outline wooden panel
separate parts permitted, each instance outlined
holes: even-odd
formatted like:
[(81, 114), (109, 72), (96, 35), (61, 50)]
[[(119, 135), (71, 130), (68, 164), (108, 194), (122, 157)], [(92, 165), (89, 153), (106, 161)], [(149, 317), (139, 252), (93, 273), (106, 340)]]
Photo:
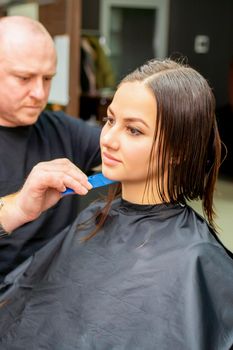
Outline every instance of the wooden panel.
[(79, 115), (79, 108), (80, 86), (80, 43), (81, 21), (81, 0), (69, 0), (67, 2), (66, 25), (66, 32), (70, 37), (70, 82), (69, 87), (70, 101), (66, 111), (69, 114), (78, 117)]
[(58, 35), (66, 33), (66, 5), (67, 1), (65, 0), (57, 0), (54, 3), (50, 4), (40, 5), (39, 8), (39, 19), (42, 24), (43, 24), (52, 36)]
[(79, 115), (80, 77), (79, 70), (80, 72), (80, 42), (81, 20), (81, 0), (56, 0), (54, 3), (45, 5), (40, 5), (39, 12), (39, 18), (40, 22), (44, 25), (52, 36), (66, 34), (68, 34), (70, 38), (70, 60), (69, 93), (70, 98), (68, 106), (66, 108), (66, 112), (71, 115), (78, 117)]

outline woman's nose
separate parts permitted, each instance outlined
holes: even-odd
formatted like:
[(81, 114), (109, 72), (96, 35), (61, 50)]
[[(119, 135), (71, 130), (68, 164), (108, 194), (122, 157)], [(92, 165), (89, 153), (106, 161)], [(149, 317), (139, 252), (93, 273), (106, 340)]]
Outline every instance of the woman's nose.
[(106, 147), (117, 149), (119, 146), (119, 136), (116, 128), (114, 126), (107, 130), (104, 127), (101, 134), (101, 144)]

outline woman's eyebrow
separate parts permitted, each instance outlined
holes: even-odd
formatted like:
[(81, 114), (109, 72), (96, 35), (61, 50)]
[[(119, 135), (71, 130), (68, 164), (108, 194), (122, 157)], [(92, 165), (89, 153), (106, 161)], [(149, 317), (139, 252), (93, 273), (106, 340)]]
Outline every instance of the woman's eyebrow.
[(124, 121), (129, 122), (140, 122), (146, 126), (148, 129), (149, 127), (149, 125), (145, 122), (143, 118), (137, 117), (127, 117), (129, 118), (124, 118)]
[[(145, 122), (143, 118), (137, 117), (125, 117), (127, 118), (123, 118), (125, 122), (140, 122), (146, 126), (148, 129), (149, 127), (149, 125)], [(112, 116), (115, 116), (114, 112), (110, 106), (109, 106), (107, 110)]]
[(111, 107), (110, 106), (107, 108), (107, 112), (108, 112), (112, 113), (110, 114), (114, 116), (115, 115)]

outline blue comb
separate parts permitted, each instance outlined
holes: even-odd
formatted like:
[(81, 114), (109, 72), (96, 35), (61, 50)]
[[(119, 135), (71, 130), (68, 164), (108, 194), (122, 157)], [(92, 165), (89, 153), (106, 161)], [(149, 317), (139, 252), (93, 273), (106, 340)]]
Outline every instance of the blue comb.
[[(92, 188), (96, 188), (112, 184), (117, 182), (118, 181), (111, 180), (105, 177), (102, 173), (97, 173), (99, 174), (92, 175), (88, 177), (88, 182), (94, 187)], [(62, 195), (74, 194), (75, 193), (72, 189), (68, 188), (63, 192), (62, 191)]]

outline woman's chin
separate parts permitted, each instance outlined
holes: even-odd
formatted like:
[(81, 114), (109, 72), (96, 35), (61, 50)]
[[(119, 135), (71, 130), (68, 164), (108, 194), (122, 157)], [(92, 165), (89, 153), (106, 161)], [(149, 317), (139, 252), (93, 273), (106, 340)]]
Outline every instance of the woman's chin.
[(106, 167), (102, 167), (102, 172), (105, 177), (111, 180), (118, 181), (120, 181), (120, 179), (118, 179), (116, 172), (111, 170), (112, 169), (107, 169)]

